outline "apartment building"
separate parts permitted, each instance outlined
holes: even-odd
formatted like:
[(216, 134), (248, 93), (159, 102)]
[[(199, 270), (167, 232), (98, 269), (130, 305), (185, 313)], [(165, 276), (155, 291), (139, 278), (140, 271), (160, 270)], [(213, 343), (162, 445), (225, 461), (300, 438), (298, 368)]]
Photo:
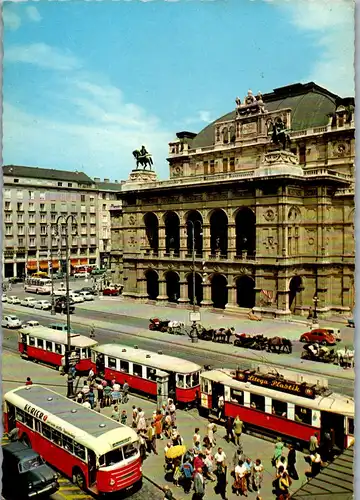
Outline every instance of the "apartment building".
[(106, 214), (106, 206), (111, 197), (116, 197), (113, 184), (120, 189), (120, 184), (96, 182), (84, 173), (14, 165), (5, 165), (3, 169), (3, 260), (2, 265), (3, 277), (22, 276), (30, 274), (38, 270), (47, 271), (49, 267), (49, 261), (52, 261), (54, 270), (66, 267), (65, 253), (66, 241), (64, 235), (55, 236), (54, 227), (60, 215), (63, 221), (70, 214), (75, 217), (76, 222), (69, 232), (70, 262), (73, 271), (78, 266), (100, 266), (104, 261), (103, 255), (110, 250), (110, 225), (109, 218)]

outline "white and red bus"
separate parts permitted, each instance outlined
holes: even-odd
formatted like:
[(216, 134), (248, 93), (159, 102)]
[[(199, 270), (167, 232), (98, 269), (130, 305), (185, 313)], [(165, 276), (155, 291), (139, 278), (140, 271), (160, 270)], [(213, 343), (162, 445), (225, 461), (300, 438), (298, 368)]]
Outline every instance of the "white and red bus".
[(200, 376), (201, 386), (201, 404), (199, 410), (201, 414), (206, 415), (218, 412), (218, 402), (221, 395), (224, 399), (224, 416), (234, 418), (238, 415), (243, 422), (245, 428), (269, 435), (281, 435), (293, 441), (308, 444), (311, 435), (317, 431), (322, 438), (324, 432), (334, 429), (336, 445), (341, 449), (349, 447), (354, 441), (354, 399), (345, 395), (333, 393), (328, 389), (326, 380), (321, 381), (323, 387), (319, 387), (320, 379), (287, 370), (283, 370), (283, 376), (269, 373), (268, 367), (258, 367), (258, 370), (242, 370), (219, 369), (202, 372)]
[(24, 287), (25, 292), (32, 292), (38, 294), (51, 294), (51, 279), (47, 278), (35, 277), (28, 277), (30, 278), (26, 278), (25, 282)]
[(6, 393), (4, 397), (4, 422), (5, 432), (9, 432), (16, 426), (19, 430), (19, 439), (31, 447), (51, 465), (73, 480), (80, 488), (89, 490), (96, 495), (122, 491), (136, 484), (141, 484), (142, 474), (141, 462), (138, 447), (138, 436), (134, 430), (117, 422), (112, 419), (87, 408), (47, 388), (37, 385), (19, 387)]
[[(19, 329), (18, 346), (19, 351), (23, 357), (32, 360), (40, 361), (58, 368), (63, 365), (63, 360), (67, 347), (67, 335), (66, 331), (60, 331), (50, 328), (42, 326), (36, 326), (38, 327)], [(76, 370), (81, 373), (88, 372), (91, 367), (91, 348), (97, 345), (96, 341), (85, 336), (73, 333), (71, 333), (71, 350), (80, 359), (75, 366)]]
[(162, 354), (161, 350), (157, 353), (123, 345), (115, 344), (103, 344), (92, 348), (92, 359), (94, 372), (102, 376), (107, 380), (111, 380), (115, 378), (118, 383), (122, 384), (126, 381), (133, 390), (156, 397), (161, 389), (163, 395), (167, 395), (181, 404), (187, 404), (195, 403), (200, 393), (199, 378), (201, 367), (195, 363), (175, 357)]

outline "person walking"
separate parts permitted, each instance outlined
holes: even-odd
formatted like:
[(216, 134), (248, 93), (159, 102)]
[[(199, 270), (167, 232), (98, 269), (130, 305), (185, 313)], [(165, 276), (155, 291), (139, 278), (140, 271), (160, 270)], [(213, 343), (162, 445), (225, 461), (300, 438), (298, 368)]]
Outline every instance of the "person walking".
[(310, 453), (313, 453), (317, 451), (319, 447), (318, 434), (316, 431), (310, 438), (309, 441), (309, 449)]
[(221, 467), (218, 467), (216, 475), (217, 477), (217, 483), (215, 489), (216, 492), (220, 495), (223, 500), (227, 500), (226, 494), (227, 482), (227, 467), (224, 461), (221, 465)]
[(91, 409), (93, 409), (95, 405), (95, 395), (91, 386), (87, 395), (88, 400), (91, 406)]
[(233, 422), (231, 417), (227, 417), (226, 426), (226, 438), (227, 442), (231, 442), (233, 439)]
[(278, 471), (277, 476), (275, 482), (275, 488), (276, 500), (286, 500), (290, 498), (290, 496), (289, 489), (292, 483), (292, 481), (289, 475), (284, 469), (281, 465)]
[(173, 400), (169, 398), (168, 403), (168, 409), (171, 419), (171, 425), (174, 426), (176, 425), (176, 407)]
[(201, 441), (200, 430), (199, 428), (195, 428), (194, 434), (193, 437), (193, 444), (196, 445), (196, 443), (200, 443)]
[(156, 439), (155, 422), (151, 422), (147, 430), (148, 448), (149, 453), (151, 453), (151, 450), (155, 455), (159, 455), (158, 454), (156, 447)]
[(103, 408), (104, 406), (104, 400), (103, 402), (104, 394), (104, 388), (101, 382), (97, 386), (97, 395), (100, 408)]
[(205, 494), (205, 481), (202, 472), (202, 468), (198, 468), (194, 476), (194, 489), (193, 500), (202, 500)]
[(240, 418), (239, 415), (237, 415), (234, 421), (233, 425), (234, 435), (235, 445), (238, 446), (240, 445), (240, 440), (243, 429), (243, 423)]
[(291, 443), (289, 446), (289, 450), (287, 460), (288, 464), (287, 469), (289, 476), (294, 480), (298, 480), (299, 478), (296, 468), (296, 452), (295, 448)]
[(211, 446), (214, 446), (216, 444), (216, 440), (214, 434), (216, 431), (216, 425), (212, 422), (210, 420), (207, 426), (207, 436), (211, 444)]
[(104, 399), (105, 407), (111, 406), (111, 398), (112, 390), (111, 386), (107, 385), (104, 388)]
[(33, 383), (30, 377), (27, 377), (25, 385), (28, 386), (33, 384)]
[(281, 465), (283, 467), (286, 472), (287, 468), (287, 461), (285, 456), (283, 454), (276, 462), (276, 469), (278, 470)]
[(123, 401), (125, 404), (127, 403), (129, 398), (128, 399), (129, 389), (129, 385), (125, 379), (123, 386)]
[(280, 458), (281, 457), (283, 452), (284, 444), (281, 437), (278, 437), (275, 445), (274, 454), (271, 462), (272, 462), (273, 467), (276, 467), (277, 462)]
[(120, 416), (120, 420), (121, 424), (126, 425), (127, 421), (127, 414), (126, 409), (123, 409)]
[(117, 405), (115, 405), (111, 414), (111, 418), (117, 421), (118, 422), (119, 422), (120, 416), (119, 409)]
[(253, 464), (250, 458), (246, 458), (246, 459), (244, 462), (244, 466), (246, 470), (245, 477), (248, 491), (252, 491), (252, 480)]
[(171, 435), (171, 417), (168, 411), (167, 410), (164, 418), (163, 421), (163, 428), (165, 436), (169, 439)]
[(263, 480), (263, 474), (264, 468), (262, 464), (260, 459), (256, 459), (255, 463), (253, 465), (253, 473), (252, 475), (253, 481), (252, 485), (255, 492), (256, 491), (257, 493), (257, 497), (260, 497), (260, 493), (261, 487)]
[(184, 493), (189, 495), (190, 491), (192, 482), (192, 478), (194, 469), (189, 459), (186, 459), (180, 468), (180, 470), (184, 476), (183, 481)]
[(147, 429), (144, 411), (140, 408), (138, 408), (137, 423), (137, 429), (141, 431), (143, 430), (146, 431)]
[(157, 438), (162, 440), (163, 439), (162, 430), (162, 415), (161, 410), (157, 410), (156, 412), (155, 419), (155, 428), (156, 436)]
[(134, 404), (132, 407), (132, 428), (136, 428), (137, 426), (137, 422), (138, 410), (136, 406)]
[(246, 469), (242, 460), (240, 460), (238, 464), (235, 468), (235, 479), (233, 485), (233, 489), (236, 495), (239, 496), (239, 494), (243, 495), (247, 497), (247, 491), (246, 478), (245, 473), (246, 475)]

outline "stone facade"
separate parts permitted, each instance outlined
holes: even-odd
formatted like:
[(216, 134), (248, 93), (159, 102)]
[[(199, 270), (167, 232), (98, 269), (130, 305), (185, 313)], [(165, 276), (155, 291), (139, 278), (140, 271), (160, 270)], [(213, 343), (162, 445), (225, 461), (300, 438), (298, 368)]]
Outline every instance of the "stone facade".
[[(115, 266), (123, 276), (124, 294), (142, 301), (153, 300), (186, 305), (193, 300), (193, 278), (195, 282), (196, 303), (202, 306), (232, 309), (251, 308), (273, 316), (283, 316), (294, 312), (306, 314), (316, 295), (318, 312), (324, 315), (331, 312), (346, 313), (354, 307), (354, 128), (353, 98), (342, 99), (314, 84), (296, 85), (277, 89), (271, 94), (254, 96), (249, 92), (243, 104), (237, 97), (235, 111), (218, 120), (198, 134), (183, 132), (177, 134), (177, 140), (169, 144), (170, 180), (158, 181), (154, 173), (145, 179), (132, 174), (122, 187), (122, 209), (112, 209), (112, 254), (117, 255)], [(285, 148), (269, 140), (279, 122), (292, 142)], [(114, 234), (115, 230), (118, 236), (116, 252)]]

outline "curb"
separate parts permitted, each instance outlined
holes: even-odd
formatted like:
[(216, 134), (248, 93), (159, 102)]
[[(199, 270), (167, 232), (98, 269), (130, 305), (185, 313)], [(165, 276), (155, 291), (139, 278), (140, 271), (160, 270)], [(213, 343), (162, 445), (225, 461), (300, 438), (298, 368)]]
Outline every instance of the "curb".
[[(286, 368), (295, 371), (299, 371), (313, 375), (314, 374), (320, 374), (326, 378), (337, 378), (343, 380), (349, 380), (353, 381), (355, 378), (355, 373), (350, 376), (349, 372), (328, 374), (320, 372), (320, 367), (308, 367), (302, 366), (297, 368), (289, 366), (289, 360), (280, 361), (267, 360), (267, 363), (271, 364), (275, 367)], [(167, 340), (163, 338), (158, 338), (154, 339), (138, 333), (128, 332), (121, 330), (121, 327), (116, 331), (111, 323), (111, 327), (105, 326), (98, 327), (115, 333), (119, 333), (133, 337), (149, 340), (156, 340), (156, 342), (160, 342), (169, 346), (169, 344), (181, 347), (188, 347), (187, 345), (173, 340), (174, 336), (166, 333), (161, 334), (164, 336), (167, 335), (171, 338)], [(208, 348), (204, 345), (199, 345), (199, 343), (193, 344), (190, 345), (196, 350), (200, 350), (214, 354), (223, 354), (230, 357), (235, 358), (239, 361), (242, 359), (249, 362), (255, 362), (259, 363), (259, 356), (252, 356), (250, 352), (248, 356), (244, 356), (243, 351), (237, 354), (227, 353), (222, 353)], [(81, 320), (74, 317), (72, 317), (72, 324), (77, 324), (82, 326), (86, 326), (83, 321), (85, 318)], [(44, 318), (46, 313), (42, 310), (37, 312), (44, 313)], [(301, 363), (301, 358), (300, 360), (295, 363)], [(143, 331), (148, 333), (148, 329)], [(14, 312), (18, 312), (15, 308)], [(136, 330), (141, 331), (141, 328)]]

